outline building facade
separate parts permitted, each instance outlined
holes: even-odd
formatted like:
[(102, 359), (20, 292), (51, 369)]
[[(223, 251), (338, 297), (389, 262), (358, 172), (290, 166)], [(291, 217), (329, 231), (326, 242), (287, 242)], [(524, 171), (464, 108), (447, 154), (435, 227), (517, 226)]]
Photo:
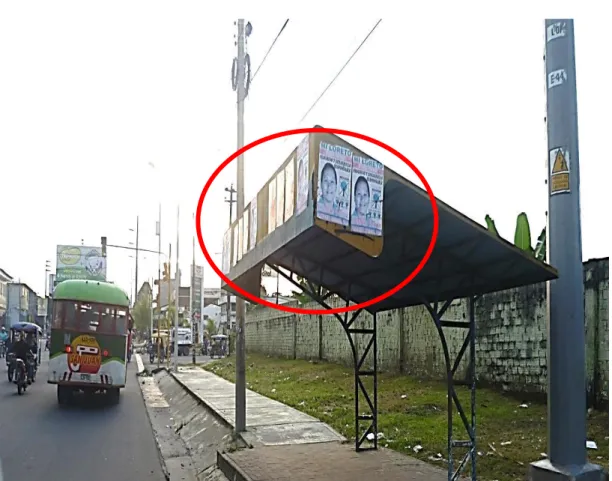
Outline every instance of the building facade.
[(11, 282), (7, 284), (8, 289), (6, 319), (6, 325), (9, 326), (19, 322), (36, 322), (36, 318), (38, 310), (38, 305), (37, 296), (34, 290), (30, 288), (27, 284), (18, 282)]
[(14, 280), (7, 272), (0, 268), (0, 326), (6, 326), (7, 319), (8, 303), (8, 285)]

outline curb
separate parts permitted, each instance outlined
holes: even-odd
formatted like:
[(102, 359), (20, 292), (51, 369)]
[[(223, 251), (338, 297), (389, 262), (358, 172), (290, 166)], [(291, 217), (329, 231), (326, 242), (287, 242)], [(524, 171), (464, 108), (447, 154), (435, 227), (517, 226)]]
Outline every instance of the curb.
[[(177, 377), (176, 377), (174, 372), (168, 371), (175, 381), (181, 385), (198, 403), (202, 405), (218, 420), (227, 427), (233, 432), (235, 432), (235, 427), (231, 423), (221, 416), (218, 412), (196, 393)], [(240, 432), (238, 435), (240, 439), (245, 445), (249, 449), (253, 448), (253, 445), (246, 440)]]
[(137, 376), (143, 375), (141, 374), (145, 372), (145, 370), (144, 363), (143, 363), (141, 355), (137, 353), (135, 353), (135, 355), (137, 366)]
[(155, 445), (157, 449), (158, 457), (164, 476), (167, 481), (170, 481), (170, 476), (169, 471), (161, 451), (161, 446), (159, 442), (158, 437), (156, 434), (152, 419), (151, 418), (151, 412), (149, 407), (147, 404), (142, 386), (144, 382), (139, 380), (140, 373), (137, 373), (136, 377), (136, 381), (139, 387), (140, 392), (144, 403), (148, 421), (152, 431), (155, 442)]
[(217, 451), (217, 466), (228, 479), (232, 481), (252, 481), (252, 479), (228, 456), (224, 453)]
[[(185, 445), (183, 439), (177, 434), (175, 430), (165, 423), (172, 422), (171, 412), (167, 401), (164, 396), (166, 407), (160, 406), (156, 408), (166, 410), (169, 421), (161, 421), (154, 422), (153, 416), (155, 407), (148, 404), (143, 388), (143, 385), (149, 380), (155, 383), (154, 379), (150, 377), (143, 379), (136, 377), (143, 398), (147, 415), (154, 437), (160, 463), (163, 474), (166, 481), (170, 481), (178, 479), (189, 480), (194, 480), (198, 479), (194, 464), (188, 449)], [(178, 442), (184, 449), (184, 454), (169, 456), (164, 456), (164, 450), (162, 446), (160, 433), (169, 428), (173, 438), (172, 443)]]

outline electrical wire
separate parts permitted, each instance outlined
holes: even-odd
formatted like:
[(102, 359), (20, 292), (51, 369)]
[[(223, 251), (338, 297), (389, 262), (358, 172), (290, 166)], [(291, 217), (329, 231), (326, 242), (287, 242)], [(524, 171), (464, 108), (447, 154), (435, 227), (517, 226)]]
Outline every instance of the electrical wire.
[(251, 83), (255, 78), (258, 73), (264, 64), (268, 56), (272, 50), (274, 46), (286, 27), (289, 21), (289, 19), (287, 19), (281, 28), (279, 32), (269, 48), (262, 61), (256, 70), (252, 78), (251, 79)]
[(323, 91), (311, 106), (308, 110), (302, 117), (298, 123), (298, 126), (306, 118), (333, 84), (341, 74), (358, 52), (361, 48), (367, 41), (371, 35), (382, 21), (380, 18), (374, 26), (359, 45), (353, 53), (348, 59), (339, 71)]

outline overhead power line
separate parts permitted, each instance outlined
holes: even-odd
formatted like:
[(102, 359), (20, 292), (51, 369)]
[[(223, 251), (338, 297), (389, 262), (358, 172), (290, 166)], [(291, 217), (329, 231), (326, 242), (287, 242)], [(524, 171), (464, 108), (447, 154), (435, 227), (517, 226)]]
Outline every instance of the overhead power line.
[(268, 56), (286, 27), (289, 21), (289, 19), (287, 19), (283, 25), (272, 43), (257, 69), (256, 70), (251, 80), (251, 82), (253, 81), (264, 64)]
[(379, 25), (382, 20), (380, 18), (374, 26), (359, 45), (353, 53), (348, 59), (339, 71), (323, 91), (303, 116), (298, 123), (299, 125), (306, 118), (337, 79), (355, 56), (361, 48), (367, 41), (371, 35)]

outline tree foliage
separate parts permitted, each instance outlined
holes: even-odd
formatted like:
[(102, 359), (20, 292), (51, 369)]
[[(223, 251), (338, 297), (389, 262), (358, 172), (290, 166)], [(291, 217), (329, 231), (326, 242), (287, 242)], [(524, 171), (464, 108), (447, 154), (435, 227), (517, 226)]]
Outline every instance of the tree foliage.
[[(514, 243), (516, 246), (524, 251), (528, 252), (540, 261), (546, 261), (546, 228), (543, 228), (536, 242), (535, 249), (532, 245), (530, 227), (527, 216), (523, 211), (517, 216), (517, 220), (515, 232)], [(488, 215), (486, 215), (485, 220), (488, 230), (499, 236), (494, 220)]]
[[(320, 286), (312, 282), (308, 283), (306, 279), (298, 276), (296, 278), (300, 286), (306, 291), (311, 292), (311, 285), (314, 289), (314, 293), (318, 295)], [(302, 292), (294, 291), (292, 289), (292, 296), (297, 299), (300, 305), (308, 303), (312, 301), (311, 297), (303, 291)], [(328, 292), (328, 290), (322, 287), (321, 288), (320, 296), (325, 296)]]
[(207, 331), (210, 336), (217, 334), (217, 328), (215, 324), (213, 319), (209, 319), (207, 320), (206, 329)]
[(140, 331), (144, 331), (149, 329), (151, 324), (151, 314), (152, 298), (149, 294), (149, 296), (141, 296), (139, 300), (136, 303), (132, 311), (132, 315), (134, 319), (135, 328)]

